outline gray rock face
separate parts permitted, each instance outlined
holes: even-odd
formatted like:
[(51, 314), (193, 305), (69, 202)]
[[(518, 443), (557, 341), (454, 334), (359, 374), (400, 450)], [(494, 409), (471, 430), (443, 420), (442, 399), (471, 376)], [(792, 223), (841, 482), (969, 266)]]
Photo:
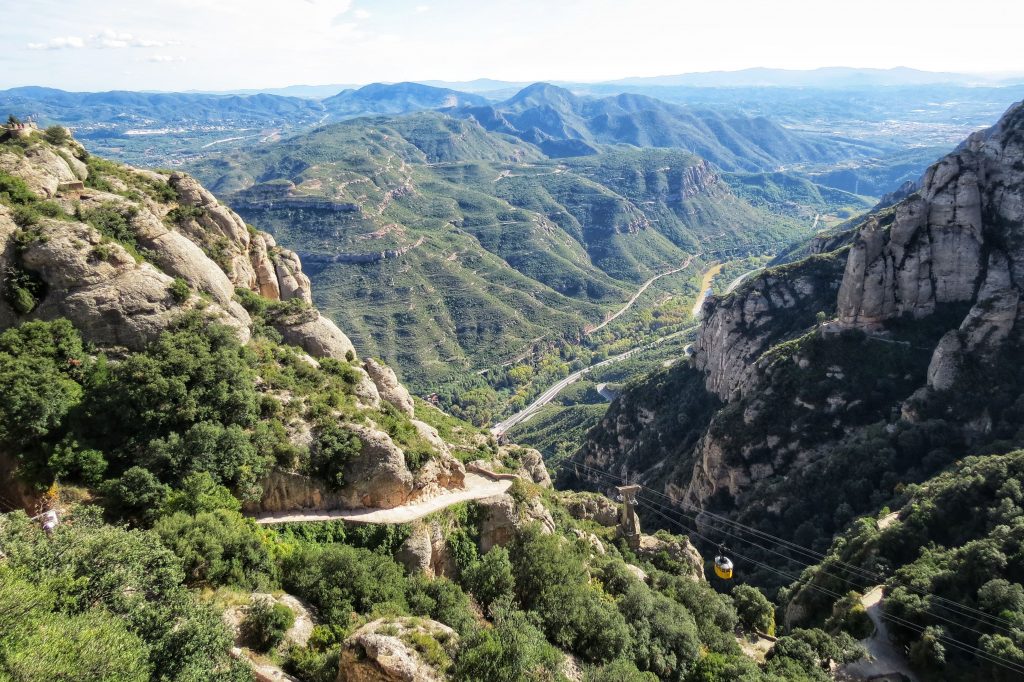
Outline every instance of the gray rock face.
[(361, 507), (388, 508), (398, 506), (408, 501), (415, 486), (414, 477), (406, 466), (404, 453), (385, 432), (361, 425), (350, 424), (346, 426), (362, 441), (362, 451), (347, 463), (344, 470), (345, 487), (341, 490), (341, 497), (345, 506), (351, 508)]
[(53, 198), (57, 193), (59, 186), (64, 183), (77, 181), (81, 179), (67, 159), (73, 158), (71, 154), (61, 155), (44, 145), (31, 145), (25, 152), (24, 157), (10, 152), (0, 152), (0, 170), (16, 176), (25, 181), (31, 191), (42, 198)]
[(976, 294), (988, 262), (987, 249), (1000, 249), (1017, 282), (1024, 271), (1024, 257), (1018, 237), (1004, 246), (992, 241), (995, 235), (1024, 222), (1021, 192), (1024, 175), (1019, 162), (1024, 156), (1024, 146), (1012, 127), (1024, 114), (1020, 103), (1008, 112), (1001, 125), (989, 132), (972, 135), (960, 149), (929, 168), (918, 191), (897, 205), (891, 225), (884, 227), (874, 220), (861, 230), (851, 252), (839, 297), (839, 319), (845, 325), (870, 329), (884, 321), (907, 313), (918, 318), (932, 313), (938, 303), (972, 301)]
[(395, 555), (395, 559), (404, 566), (409, 573), (420, 573), (429, 577), (442, 576), (456, 578), (457, 568), (449, 550), (442, 528), (436, 521), (428, 524), (414, 524), (412, 533), (403, 543)]
[(540, 452), (532, 448), (527, 448), (522, 451), (521, 460), (522, 465), (518, 473), (525, 478), (545, 488), (549, 488), (553, 487), (549, 472), (546, 467), (542, 456)]
[(329, 357), (342, 361), (356, 358), (354, 347), (348, 337), (330, 320), (324, 317), (315, 309), (308, 309), (296, 315), (291, 315), (276, 319), (272, 323), (275, 329), (280, 332), (285, 342), (299, 347), (315, 358)]
[(395, 373), (391, 368), (382, 364), (371, 358), (364, 360), (364, 368), (376, 386), (381, 399), (385, 400), (410, 417), (414, 416), (414, 403), (408, 390), (400, 384)]
[(619, 507), (610, 499), (600, 494), (578, 492), (580, 493), (563, 493), (563, 501), (567, 510), (572, 517), (581, 520), (592, 520), (605, 527), (613, 527), (619, 524)]
[(789, 276), (781, 276), (773, 271), (768, 271), (753, 278), (733, 294), (721, 300), (711, 298), (705, 303), (704, 316), (693, 350), (694, 366), (706, 375), (706, 389), (727, 401), (736, 394), (745, 394), (753, 387), (756, 377), (756, 360), (788, 329), (778, 322), (789, 316), (790, 311), (799, 311), (811, 321), (818, 310), (832, 310), (830, 299), (834, 300), (834, 275), (829, 277), (830, 272), (838, 273), (839, 263), (820, 257), (809, 266), (804, 266)]
[[(119, 345), (138, 350), (153, 340), (184, 311), (203, 304), (195, 295), (179, 303), (170, 292), (172, 278), (147, 263), (137, 263), (131, 255), (116, 243), (105, 243), (99, 232), (85, 224), (44, 219), (37, 227), (39, 238), (28, 245), (21, 254), (22, 265), (38, 274), (48, 287), (48, 292), (30, 317), (38, 319), (68, 318), (79, 328), (85, 338), (99, 345)], [(226, 309), (210, 303), (205, 309), (224, 324), (235, 328), (241, 341), (245, 342), (249, 339), (248, 316), (240, 320)], [(103, 243), (102, 252), (96, 249)]]
[(539, 522), (544, 533), (554, 532), (555, 524), (547, 509), (537, 499), (520, 506), (510, 495), (502, 494), (482, 499), (478, 503), (484, 510), (484, 517), (480, 527), (479, 549), (483, 555), (495, 546), (505, 546), (512, 540), (516, 533), (529, 523)]
[(377, 619), (361, 627), (345, 640), (342, 647), (337, 682), (441, 682), (447, 678), (422, 658), (410, 641), (411, 635), (429, 635), (453, 653), (458, 642), (458, 636), (451, 628), (430, 619), (396, 618)]

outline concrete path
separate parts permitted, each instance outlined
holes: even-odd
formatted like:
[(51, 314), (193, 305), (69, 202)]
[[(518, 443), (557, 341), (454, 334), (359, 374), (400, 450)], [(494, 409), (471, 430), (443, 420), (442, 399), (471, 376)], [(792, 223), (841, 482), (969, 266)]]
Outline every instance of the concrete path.
[(886, 621), (882, 616), (882, 605), (883, 591), (882, 586), (876, 586), (865, 594), (861, 600), (875, 628), (875, 633), (860, 642), (868, 650), (868, 657), (843, 666), (837, 675), (837, 680), (866, 680), (878, 675), (901, 673), (913, 682), (922, 682), (921, 678), (911, 670), (904, 655), (891, 642)]
[(363, 509), (318, 511), (301, 511), (260, 514), (254, 517), (257, 523), (262, 525), (301, 522), (312, 522), (338, 520), (356, 524), (401, 524), (413, 521), (432, 513), (461, 502), (485, 498), (505, 493), (512, 484), (510, 480), (492, 480), (473, 473), (467, 473), (465, 477), (465, 487), (424, 500), (389, 509)]

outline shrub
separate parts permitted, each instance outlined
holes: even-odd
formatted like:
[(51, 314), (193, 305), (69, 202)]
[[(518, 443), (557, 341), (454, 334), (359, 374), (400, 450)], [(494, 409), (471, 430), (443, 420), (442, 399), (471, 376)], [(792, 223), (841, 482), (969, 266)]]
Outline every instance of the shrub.
[(731, 594), (739, 616), (741, 624), (748, 630), (762, 632), (769, 635), (774, 636), (775, 632), (775, 625), (774, 606), (756, 587), (741, 584), (734, 587)]
[(280, 644), (289, 628), (294, 624), (295, 615), (288, 607), (264, 598), (256, 598), (248, 607), (241, 628), (244, 638), (254, 650), (261, 652), (267, 652)]
[(34, 203), (38, 201), (38, 197), (33, 193), (24, 180), (19, 177), (0, 171), (0, 202), (16, 205), (26, 205)]
[(220, 509), (212, 512), (202, 512), (193, 517), (181, 512), (161, 519), (155, 524), (154, 529), (166, 546), (172, 549), (182, 560), (187, 582), (192, 585), (218, 586), (227, 585), (251, 589), (270, 584), (276, 572), (274, 563), (255, 522), (242, 516), (236, 511)]
[(317, 608), (326, 623), (347, 626), (353, 613), (368, 614), (375, 610), (404, 612), (406, 608), (404, 570), (391, 558), (366, 550), (343, 545), (302, 545), (289, 557), (285, 559), (282, 571), (284, 586), (289, 592), (309, 601)]
[(475, 619), (471, 610), (469, 598), (458, 585), (444, 577), (429, 579), (420, 574), (409, 579), (407, 595), (407, 599), (411, 613), (433, 619), (449, 626), (462, 635), (466, 635), (475, 624)]
[(463, 640), (452, 675), (455, 680), (469, 682), (484, 680), (491, 682), (519, 682), (526, 680), (541, 682), (554, 682), (560, 679), (561, 653), (547, 642), (543, 635), (523, 612), (512, 609), (508, 602), (503, 602), (492, 608), (494, 627), (478, 630)]
[(187, 282), (180, 277), (175, 277), (169, 288), (169, 290), (174, 300), (179, 303), (183, 303), (188, 300), (191, 294), (191, 289)]
[(494, 547), (477, 562), (473, 563), (463, 574), (462, 578), (465, 585), (485, 609), (489, 607), (498, 600), (512, 598), (515, 588), (515, 581), (508, 552), (504, 547)]
[(51, 144), (58, 146), (64, 145), (70, 140), (70, 136), (66, 128), (58, 125), (54, 125), (46, 128), (44, 132), (44, 138)]
[(345, 485), (344, 470), (346, 465), (352, 457), (356, 456), (362, 451), (362, 442), (354, 433), (338, 424), (335, 419), (324, 419), (318, 424), (314, 443), (310, 453), (310, 466), (313, 473), (333, 487), (340, 488)]

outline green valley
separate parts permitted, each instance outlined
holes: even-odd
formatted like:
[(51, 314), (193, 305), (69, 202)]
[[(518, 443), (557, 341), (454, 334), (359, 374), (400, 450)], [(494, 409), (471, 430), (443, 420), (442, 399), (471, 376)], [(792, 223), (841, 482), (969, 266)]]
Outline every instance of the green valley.
[[(682, 265), (689, 255), (698, 255), (690, 270), (658, 281), (644, 302), (671, 295), (697, 294), (690, 280), (703, 262), (725, 254), (767, 253), (811, 231), (816, 213), (858, 205), (860, 198), (831, 190), (789, 200), (806, 208), (780, 214), (768, 200), (747, 201), (743, 183), (721, 175), (708, 163), (682, 150), (609, 147), (597, 155), (548, 160), (537, 147), (510, 136), (489, 132), (474, 122), (431, 112), (392, 118), (364, 118), (333, 125), (253, 151), (213, 157), (196, 166), (195, 172), (220, 193), (244, 218), (301, 255), (314, 282), (317, 305), (346, 329), (361, 352), (382, 357), (395, 366), (416, 393), (438, 393), (442, 402), (481, 424), (526, 402), (560, 372), (587, 364), (593, 353), (613, 354), (621, 335), (604, 335), (595, 343), (584, 333), (624, 305), (647, 279)], [(809, 195), (816, 187), (805, 181), (799, 186)]]

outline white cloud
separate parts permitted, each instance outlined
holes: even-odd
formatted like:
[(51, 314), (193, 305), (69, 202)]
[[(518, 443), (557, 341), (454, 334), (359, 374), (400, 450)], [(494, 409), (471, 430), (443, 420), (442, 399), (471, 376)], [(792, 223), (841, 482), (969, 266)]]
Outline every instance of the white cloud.
[(73, 36), (66, 37), (55, 37), (44, 43), (28, 43), (28, 48), (34, 50), (41, 50), (76, 49), (85, 47), (85, 42), (81, 37)]
[(161, 63), (182, 62), (186, 61), (186, 58), (182, 56), (162, 55), (155, 55), (148, 57), (147, 61), (157, 63)]
[(354, 17), (358, 19), (366, 19), (370, 18), (371, 14), (369, 11), (362, 9), (358, 9), (353, 12)]
[(164, 41), (141, 38), (131, 33), (120, 32), (107, 28), (97, 33), (91, 34), (85, 39), (77, 36), (55, 37), (44, 43), (28, 43), (28, 49), (37, 50), (81, 49), (85, 48), (97, 49), (149, 48), (170, 46), (178, 44), (174, 41)]
[(417, 5), (415, 8), (415, 12), (418, 14), (424, 13), (428, 11), (429, 11), (430, 7), (427, 5)]

